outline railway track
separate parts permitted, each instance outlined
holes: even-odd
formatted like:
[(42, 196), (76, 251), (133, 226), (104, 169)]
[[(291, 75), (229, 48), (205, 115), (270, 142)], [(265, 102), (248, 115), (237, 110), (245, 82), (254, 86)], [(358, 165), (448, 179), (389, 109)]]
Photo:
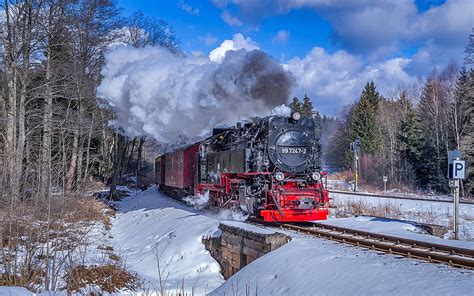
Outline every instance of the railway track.
[[(400, 196), (386, 195), (369, 193), (353, 192), (337, 190), (330, 189), (328, 192), (333, 193), (356, 196), (376, 197), (380, 198), (395, 199), (401, 199), (419, 201), (433, 202), (448, 203), (453, 203), (453, 200), (442, 200), (430, 198), (420, 198), (404, 196)], [(469, 204), (474, 205), (474, 201), (468, 200), (461, 200), (460, 203), (463, 204)]]
[(259, 220), (250, 220), (252, 222), (268, 226), (277, 227), (295, 231), (313, 236), (319, 237), (342, 243), (395, 255), (400, 255), (409, 258), (421, 259), (433, 263), (439, 263), (451, 266), (465, 269), (474, 270), (474, 249), (470, 249), (432, 243), (382, 234), (375, 233), (319, 223), (292, 224), (284, 223), (266, 222)]

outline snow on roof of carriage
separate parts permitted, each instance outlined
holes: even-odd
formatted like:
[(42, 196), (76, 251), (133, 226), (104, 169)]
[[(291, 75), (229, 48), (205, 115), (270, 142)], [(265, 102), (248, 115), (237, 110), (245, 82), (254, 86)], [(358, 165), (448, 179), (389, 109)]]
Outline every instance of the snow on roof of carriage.
[(235, 221), (223, 221), (220, 223), (228, 226), (242, 229), (247, 231), (259, 234), (273, 234), (278, 232), (272, 229), (260, 226), (256, 226), (251, 224)]
[(297, 235), (293, 240), (281, 247), (257, 259), (242, 269), (209, 295), (213, 296), (230, 295), (247, 295), (249, 290), (251, 294), (270, 295), (420, 295), (471, 295), (474, 289), (473, 272), (445, 266), (428, 263), (413, 259), (401, 259), (397, 256), (391, 255), (380, 255), (379, 253), (324, 240)]
[(358, 230), (384, 234), (405, 238), (424, 241), (439, 244), (465, 248), (474, 249), (474, 242), (443, 239), (439, 237), (428, 234), (414, 223), (410, 221), (406, 221), (382, 218), (378, 217), (360, 216), (359, 217), (343, 218), (339, 218), (322, 221), (317, 221), (319, 223), (356, 229)]

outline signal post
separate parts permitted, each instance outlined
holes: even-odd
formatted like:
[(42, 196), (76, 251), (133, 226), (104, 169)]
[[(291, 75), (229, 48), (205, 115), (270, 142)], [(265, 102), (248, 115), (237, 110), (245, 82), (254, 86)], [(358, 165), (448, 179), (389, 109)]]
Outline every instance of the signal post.
[(460, 239), (459, 238), (459, 218), (460, 186), (460, 180), (465, 178), (465, 161), (461, 160), (462, 154), (458, 150), (448, 151), (448, 176), (451, 180), (450, 181), (451, 188), (453, 188), (454, 202), (454, 235), (456, 240)]

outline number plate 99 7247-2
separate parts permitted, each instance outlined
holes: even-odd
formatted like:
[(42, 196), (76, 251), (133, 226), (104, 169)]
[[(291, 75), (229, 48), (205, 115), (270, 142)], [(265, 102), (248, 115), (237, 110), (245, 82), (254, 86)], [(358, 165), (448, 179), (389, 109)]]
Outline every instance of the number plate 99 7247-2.
[(285, 154), (306, 154), (307, 152), (307, 148), (303, 147), (280, 147), (280, 153)]

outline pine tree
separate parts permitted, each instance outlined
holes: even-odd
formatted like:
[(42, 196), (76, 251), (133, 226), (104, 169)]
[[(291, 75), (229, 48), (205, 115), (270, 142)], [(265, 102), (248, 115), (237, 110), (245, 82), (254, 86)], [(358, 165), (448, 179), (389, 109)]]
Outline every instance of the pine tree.
[(323, 123), (322, 118), (319, 112), (317, 111), (315, 111), (312, 116), (313, 116), (313, 118), (315, 125), (316, 134), (320, 137), (321, 137), (321, 135), (323, 127)]
[(474, 28), (473, 28), (471, 33), (469, 36), (468, 44), (467, 45), (464, 52), (465, 52), (464, 63), (466, 65), (474, 65)]
[(474, 69), (471, 69), (469, 73), (468, 81), (464, 84), (459, 92), (460, 97), (458, 98), (460, 106), (459, 107), (461, 132), (460, 135), (460, 148), (466, 162), (466, 170), (465, 189), (467, 193), (474, 195)]
[(302, 111), (302, 105), (298, 98), (296, 97), (294, 97), (292, 103), (290, 105), (290, 109), (291, 107), (292, 111), (301, 113)]
[(379, 127), (377, 123), (377, 119), (378, 105), (381, 98), (376, 89), (374, 82), (370, 80), (366, 85), (359, 100), (356, 104), (354, 109), (350, 127), (350, 137), (352, 141), (359, 137), (361, 144), (361, 150), (362, 154), (371, 155), (377, 154), (380, 150), (382, 139)]
[(400, 126), (400, 132), (398, 136), (400, 158), (403, 162), (402, 167), (402, 174), (406, 176), (407, 181), (418, 181), (421, 176), (420, 168), (421, 146), (421, 131), (418, 119), (414, 110), (410, 102), (405, 100), (407, 110)]
[(449, 119), (446, 108), (449, 108), (440, 77), (435, 70), (426, 81), (420, 100), (417, 106), (417, 113), (420, 119), (420, 123), (423, 136), (422, 140), (420, 164), (424, 170), (420, 173), (422, 177), (420, 181), (422, 187), (442, 192), (449, 192), (447, 176), (447, 150), (450, 146), (447, 122)]
[(456, 148), (461, 151), (460, 144), (460, 138), (463, 133), (466, 126), (466, 113), (462, 110), (465, 106), (469, 96), (469, 72), (464, 68), (462, 68), (459, 74), (457, 81), (455, 93), (451, 108), (453, 127), (454, 140)]
[(311, 99), (305, 94), (301, 108), (301, 113), (303, 116), (312, 117), (314, 114), (314, 108)]
[(426, 188), (432, 190), (439, 190), (440, 186), (439, 173), (439, 155), (435, 144), (432, 137), (426, 137), (423, 142), (421, 146), (420, 153), (420, 159), (418, 165), (418, 180), (419, 184), (422, 188)]

